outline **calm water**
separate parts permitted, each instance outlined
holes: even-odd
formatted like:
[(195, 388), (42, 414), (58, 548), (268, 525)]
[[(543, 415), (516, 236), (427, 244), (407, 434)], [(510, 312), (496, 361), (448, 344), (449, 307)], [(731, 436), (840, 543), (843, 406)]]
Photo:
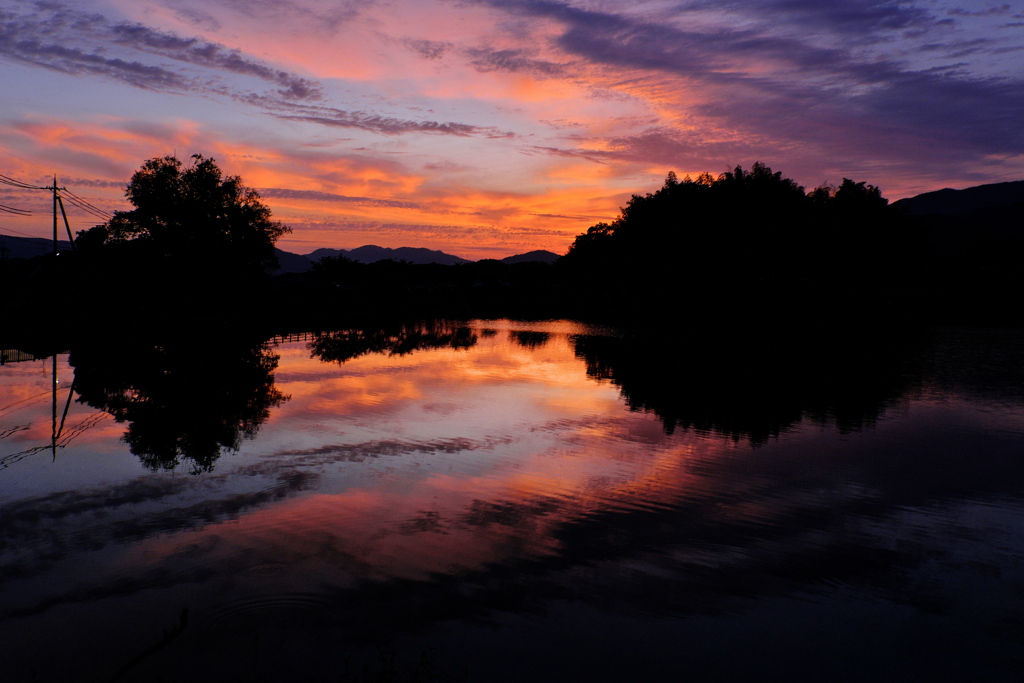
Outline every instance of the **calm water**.
[(1024, 673), (1024, 338), (1020, 332), (942, 331), (910, 336), (838, 334), (825, 340), (716, 336), (627, 335), (568, 322), (479, 321), (307, 335), (263, 344), (213, 333), (132, 342), (104, 341), (49, 358), (6, 363), (0, 373), (0, 681), (585, 680), (1020, 680)]

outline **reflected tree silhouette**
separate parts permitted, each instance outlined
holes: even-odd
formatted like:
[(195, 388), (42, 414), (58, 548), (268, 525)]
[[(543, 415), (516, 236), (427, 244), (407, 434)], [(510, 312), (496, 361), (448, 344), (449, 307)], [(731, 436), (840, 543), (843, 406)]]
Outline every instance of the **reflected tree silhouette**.
[(627, 335), (621, 338), (579, 335), (570, 338), (577, 356), (586, 362), (588, 376), (615, 384), (632, 410), (653, 412), (662, 420), (665, 430), (671, 434), (677, 428), (724, 435), (758, 445), (782, 434), (804, 418), (835, 424), (841, 431), (857, 431), (873, 423), (881, 413), (922, 382), (918, 355), (914, 351), (919, 341), (913, 336), (895, 334), (891, 330), (874, 336), (870, 331), (819, 333), (774, 330), (770, 339), (727, 339), (707, 337), (695, 341), (667, 331)]
[(264, 343), (217, 333), (189, 337), (181, 334), (156, 336), (134, 341), (116, 340), (74, 348), (69, 358), (75, 372), (79, 401), (111, 414), (117, 421), (129, 423), (123, 439), (146, 466), (154, 470), (174, 469), (185, 461), (194, 473), (209, 472), (223, 452), (238, 450), (243, 440), (254, 437), (273, 409), (288, 398), (275, 388), (273, 373), (280, 358)]
[(318, 333), (309, 346), (312, 356), (319, 358), (325, 362), (342, 363), (365, 355), (377, 353), (395, 356), (408, 354), (418, 350), (448, 348), (470, 348), (476, 344), (477, 336), (471, 329), (463, 325), (447, 321), (428, 321), (412, 324), (395, 323)]
[(550, 334), (546, 332), (534, 331), (524, 331), (514, 330), (510, 332), (510, 337), (513, 342), (525, 348), (531, 349), (536, 349), (544, 346), (550, 340)]

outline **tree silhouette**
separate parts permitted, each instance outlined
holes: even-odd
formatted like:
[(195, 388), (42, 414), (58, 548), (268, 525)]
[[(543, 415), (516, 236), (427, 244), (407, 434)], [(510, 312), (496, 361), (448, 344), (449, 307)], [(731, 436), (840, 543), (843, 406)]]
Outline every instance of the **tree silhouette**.
[(862, 303), (882, 299), (884, 290), (891, 285), (897, 262), (907, 255), (907, 244), (897, 216), (875, 186), (846, 179), (839, 188), (820, 187), (807, 194), (801, 186), (758, 161), (748, 171), (739, 166), (714, 178), (706, 173), (681, 180), (671, 171), (658, 192), (631, 196), (615, 221), (595, 225), (576, 238), (567, 255), (558, 264), (568, 288), (580, 300), (600, 301), (601, 308), (636, 312), (645, 316), (678, 306), (703, 307), (734, 318), (771, 315), (800, 301), (829, 306), (836, 300), (853, 298)]
[(250, 276), (269, 273), (277, 264), (273, 244), (290, 229), (271, 219), (271, 210), (261, 202), (257, 192), (244, 186), (239, 176), (224, 176), (214, 160), (195, 153), (187, 166), (174, 156), (149, 159), (133, 175), (124, 194), (135, 208), (129, 211), (118, 211), (106, 226), (106, 242), (114, 244), (133, 243), (151, 256), (169, 260), (176, 266), (203, 267)]

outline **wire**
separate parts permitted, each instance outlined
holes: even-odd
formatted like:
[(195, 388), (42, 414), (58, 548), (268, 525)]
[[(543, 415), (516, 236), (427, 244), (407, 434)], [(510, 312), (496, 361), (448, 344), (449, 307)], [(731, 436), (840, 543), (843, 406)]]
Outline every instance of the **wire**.
[(21, 431), (27, 431), (31, 425), (16, 425), (0, 432), (0, 439), (6, 438)]
[[(96, 206), (84, 198), (65, 188), (46, 187), (33, 185), (0, 173), (0, 184), (11, 186), (22, 189), (45, 190), (58, 190), (72, 204), (78, 208), (92, 215), (105, 221), (109, 221), (115, 214)], [(4, 212), (22, 216), (30, 216), (31, 212), (0, 204), (0, 212)]]
[(51, 391), (47, 390), (36, 395), (21, 399), (0, 408), (0, 414), (10, 409), (25, 403), (28, 402), (36, 401), (43, 397), (50, 397)]
[[(84, 203), (89, 204), (86, 198), (82, 197), (78, 195), (72, 191), (66, 188), (62, 188), (62, 191), (66, 194), (71, 196), (83, 202)], [(98, 207), (93, 206), (97, 209)]]
[(113, 214), (97, 207), (86, 201), (79, 198), (70, 192), (65, 190), (62, 195), (70, 203), (96, 217), (107, 220), (113, 217)]
[(18, 235), (22, 235), (24, 237), (19, 237), (15, 235), (7, 235), (0, 232), (0, 236), (5, 237), (9, 237), (13, 239), (21, 239), (30, 238), (36, 240), (42, 239), (43, 240), (48, 240), (51, 238), (45, 237), (41, 237), (9, 228), (10, 227), (5, 227), (2, 229), (8, 231), (18, 233)]
[(62, 198), (67, 200), (69, 204), (70, 204), (90, 214), (100, 218), (108, 218), (109, 216), (100, 210), (92, 208), (88, 205), (84, 204), (69, 196), (63, 197)]
[(52, 189), (45, 187), (32, 185), (18, 180), (2, 174), (0, 174), (0, 184), (4, 184), (9, 185), (23, 189), (36, 189), (40, 190), (45, 189)]
[(20, 209), (14, 207), (10, 207), (0, 203), (0, 211), (16, 215), (23, 216), (30, 216), (31, 212), (26, 210)]
[(66, 198), (70, 204), (84, 211), (94, 217), (104, 221), (105, 222), (112, 218), (111, 214), (106, 214), (96, 210), (91, 209), (79, 204), (70, 198)]
[(107, 413), (99, 412), (88, 416), (78, 424), (71, 428), (60, 437), (50, 444), (33, 447), (18, 452), (0, 456), (0, 470), (6, 469), (11, 465), (31, 455), (41, 452), (52, 450), (58, 447), (63, 448), (67, 447), (70, 443), (84, 432), (97, 425), (104, 419), (108, 417)]
[(108, 218), (113, 217), (112, 213), (106, 210), (96, 206), (73, 192), (64, 188), (63, 193), (68, 199), (74, 203), (79, 203), (81, 207)]
[(7, 147), (0, 147), (0, 151), (5, 155), (22, 162), (24, 164), (32, 167), (38, 170), (45, 176), (49, 175), (49, 171), (38, 164), (31, 161), (30, 160), (13, 153)]

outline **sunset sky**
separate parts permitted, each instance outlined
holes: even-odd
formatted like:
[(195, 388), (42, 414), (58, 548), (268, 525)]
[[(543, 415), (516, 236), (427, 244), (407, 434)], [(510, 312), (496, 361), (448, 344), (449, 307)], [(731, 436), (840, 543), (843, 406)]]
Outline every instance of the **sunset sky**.
[[(203, 154), (259, 191), (278, 218), (294, 229), (278, 246), (302, 254), (319, 247), (414, 246), (439, 249), (468, 258), (501, 257), (538, 248), (564, 253), (574, 236), (596, 222), (612, 219), (631, 193), (656, 190), (670, 169), (683, 176), (762, 161), (809, 188), (848, 177), (879, 185), (890, 200), (931, 190), (1024, 178), (1024, 4), (935, 0), (904, 2), (773, 0), (756, 1), (518, 0), (0, 0), (0, 67), (4, 84), (0, 118), (0, 174), (41, 185), (56, 173), (59, 183), (106, 210), (125, 208), (123, 185), (144, 160), (157, 156)], [(47, 194), (0, 186), (0, 205), (33, 211), (31, 217), (0, 213), (0, 233), (44, 237), (51, 231)], [(70, 219), (76, 231), (97, 223), (96, 218), (73, 209)]]

